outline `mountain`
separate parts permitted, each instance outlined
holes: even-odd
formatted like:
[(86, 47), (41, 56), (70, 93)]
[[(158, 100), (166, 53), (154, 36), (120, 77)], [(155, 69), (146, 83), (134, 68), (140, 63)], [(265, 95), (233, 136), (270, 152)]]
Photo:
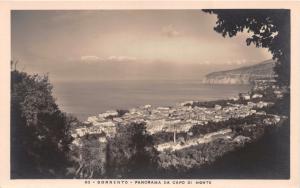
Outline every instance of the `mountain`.
[(252, 80), (254, 80), (260, 78), (273, 78), (275, 75), (273, 70), (274, 64), (275, 66), (275, 61), (271, 60), (268, 60), (251, 66), (247, 66), (231, 70), (214, 72), (207, 74), (203, 80), (203, 83), (210, 84), (250, 84)]

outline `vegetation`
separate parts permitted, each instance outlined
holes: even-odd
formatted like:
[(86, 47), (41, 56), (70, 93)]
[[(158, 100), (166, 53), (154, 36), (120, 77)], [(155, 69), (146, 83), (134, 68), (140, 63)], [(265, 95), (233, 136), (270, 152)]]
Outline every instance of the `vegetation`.
[[(265, 133), (274, 128), (270, 128), (266, 126), (263, 122), (264, 117), (260, 116), (253, 116), (243, 119), (233, 119), (223, 122), (216, 123), (212, 123), (207, 124), (207, 127), (198, 126), (196, 125), (189, 130), (194, 133), (194, 136), (199, 137), (199, 135), (207, 133), (211, 131), (212, 132), (225, 128), (231, 128), (232, 132), (228, 134), (229, 138), (223, 136), (221, 137), (216, 137), (216, 139), (210, 142), (206, 143), (200, 144), (179, 150), (174, 151), (170, 151), (166, 150), (159, 154), (159, 168), (166, 173), (168, 178), (171, 175), (181, 174), (184, 172), (188, 172), (192, 169), (202, 168), (202, 167), (210, 164), (221, 157), (226, 153), (233, 151), (245, 145), (250, 141), (252, 143), (258, 141)], [(256, 123), (258, 124), (251, 124)]]
[(221, 139), (217, 139), (211, 142), (194, 146), (173, 152), (169, 151), (164, 152), (160, 153), (159, 158), (159, 163), (161, 168), (165, 170), (166, 173), (180, 173), (185, 172), (193, 168), (199, 168), (200, 166), (214, 162), (217, 158), (221, 156), (225, 153), (234, 150), (238, 145), (233, 142), (227, 140)]
[[(91, 135), (86, 135), (80, 138), (79, 141), (78, 145), (74, 145), (72, 148), (72, 153), (73, 161), (75, 161), (73, 166), (69, 168), (68, 169), (69, 175), (75, 178), (101, 178), (105, 177), (106, 169), (106, 143), (105, 134), (95, 134)], [(103, 141), (101, 142), (100, 140), (102, 137)]]
[[(150, 136), (154, 137), (153, 138), (155, 145), (157, 145), (162, 143), (174, 141), (174, 133), (172, 132), (158, 132)], [(177, 132), (176, 134), (177, 140), (180, 140), (180, 138), (184, 138), (182, 139), (187, 140), (190, 136), (185, 132)]]
[(69, 156), (68, 157), (69, 148), (72, 138), (69, 133), (69, 129), (72, 124), (74, 124), (75, 119), (68, 116), (64, 113), (60, 111), (52, 95), (52, 87), (48, 80), (48, 76), (29, 75), (15, 69), (11, 71), (11, 178), (64, 178), (65, 176), (67, 166), (70, 165)]
[(117, 110), (118, 114), (118, 117), (121, 117), (125, 114), (129, 112), (129, 110), (119, 109)]
[[(233, 104), (236, 103), (234, 100), (222, 99), (218, 100), (210, 101), (199, 101), (195, 102), (190, 106), (194, 107), (198, 106), (196, 107), (214, 108), (215, 106), (216, 105), (221, 105), (223, 107), (228, 106), (228, 102), (229, 103)], [(190, 105), (185, 105), (188, 106)]]
[(261, 115), (257, 115), (256, 114), (241, 118), (230, 118), (230, 119), (226, 121), (216, 122), (208, 122), (207, 124), (203, 125), (196, 125), (192, 127), (191, 127), (189, 131), (193, 133), (193, 137), (197, 137), (201, 134), (205, 134), (217, 131), (221, 129), (230, 128), (234, 130), (244, 125), (251, 124), (256, 124), (262, 126), (263, 126), (263, 119), (268, 116)]
[[(190, 128), (188, 132), (180, 132), (177, 133), (177, 137), (186, 140), (198, 137), (203, 135), (206, 134), (218, 131), (222, 129), (229, 128), (233, 129), (232, 130), (240, 135), (247, 136), (249, 137), (256, 136), (254, 132), (256, 131), (261, 132), (257, 134), (263, 133), (263, 129), (259, 129), (264, 127), (263, 119), (269, 117), (265, 115), (258, 115), (254, 114), (244, 118), (230, 118), (229, 120), (225, 121), (217, 122), (213, 122), (211, 121), (204, 125), (195, 125)], [(173, 141), (173, 132), (159, 132), (152, 135), (155, 145), (167, 142), (169, 142)], [(255, 127), (255, 130), (251, 128), (252, 133), (250, 135), (246, 133), (250, 130), (245, 127), (252, 124), (260, 125), (257, 127)], [(188, 133), (193, 133), (189, 135)]]
[[(214, 105), (219, 105), (223, 107), (227, 107), (232, 105), (233, 104), (242, 104), (246, 105), (249, 101), (245, 100), (239, 96), (238, 100), (227, 99), (223, 99), (210, 101), (199, 101), (195, 102), (190, 106), (194, 107), (198, 107), (213, 108), (216, 106)], [(257, 100), (259, 100), (258, 98)], [(188, 106), (187, 104), (186, 106)]]
[(289, 93), (285, 93), (282, 98), (275, 100), (275, 102), (273, 106), (269, 107), (265, 107), (260, 110), (262, 110), (268, 113), (272, 114), (283, 115), (288, 117), (289, 119), (290, 113), (290, 95)]
[(144, 124), (136, 124), (134, 123), (129, 125), (123, 126), (118, 126), (116, 135), (113, 139), (109, 139), (107, 151), (107, 176), (111, 178), (145, 178), (149, 176), (153, 173), (157, 166), (156, 162), (157, 160), (157, 151), (155, 150), (152, 138), (146, 131)]

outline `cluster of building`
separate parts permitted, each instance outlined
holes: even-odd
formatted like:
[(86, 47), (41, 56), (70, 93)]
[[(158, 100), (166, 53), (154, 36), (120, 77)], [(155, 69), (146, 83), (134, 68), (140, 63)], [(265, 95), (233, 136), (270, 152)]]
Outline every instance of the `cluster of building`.
[(167, 150), (168, 149), (172, 151), (179, 150), (193, 146), (201, 144), (210, 142), (219, 138), (231, 139), (230, 133), (231, 135), (232, 131), (231, 129), (223, 129), (218, 131), (206, 134), (202, 137), (195, 138), (185, 141), (185, 143), (183, 145), (181, 141), (176, 143), (172, 142), (167, 142), (157, 145), (156, 148), (159, 151)]
[(252, 90), (255, 91), (266, 91), (267, 89), (271, 89), (274, 94), (275, 94), (277, 98), (282, 98), (284, 93), (284, 91), (279, 86), (275, 84), (276, 82), (276, 80), (272, 79), (256, 79), (258, 80), (254, 80), (254, 84)]
[(257, 91), (261, 91), (265, 90), (270, 87), (272, 87), (274, 90), (276, 87), (276, 80), (274, 79), (257, 79), (253, 81), (254, 83), (252, 90)]
[[(136, 123), (144, 123), (148, 132), (152, 134), (159, 132), (187, 132), (192, 126), (197, 125), (201, 126), (206, 124), (209, 122), (220, 122), (228, 120), (231, 118), (243, 118), (255, 114), (265, 114), (265, 112), (255, 110), (271, 105), (271, 103), (262, 101), (255, 103), (250, 101), (246, 104), (236, 104), (228, 102), (226, 106), (215, 105), (215, 108), (210, 108), (195, 106), (193, 108), (193, 101), (189, 101), (170, 107), (152, 107), (151, 105), (147, 105), (136, 108), (132, 108), (121, 117), (117, 111), (108, 111), (97, 116), (89, 117), (85, 123), (87, 126), (75, 129), (72, 137), (81, 137), (87, 134), (98, 134), (105, 133), (106, 136), (113, 137), (116, 133), (116, 127), (118, 124), (126, 126), (127, 124)], [(260, 95), (251, 97), (261, 97)]]

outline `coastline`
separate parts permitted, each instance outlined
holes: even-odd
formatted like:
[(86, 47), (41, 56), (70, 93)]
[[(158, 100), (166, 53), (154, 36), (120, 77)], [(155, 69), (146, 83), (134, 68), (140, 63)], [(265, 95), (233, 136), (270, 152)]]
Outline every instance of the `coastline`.
[(205, 101), (211, 101), (224, 99), (236, 96), (240, 92), (248, 92), (252, 86), (248, 85), (214, 85), (202, 84), (200, 80), (195, 81), (185, 80), (180, 82), (176, 81), (149, 81), (145, 82), (141, 81), (122, 81), (124, 82), (114, 81), (113, 83), (107, 82), (86, 82), (85, 84), (69, 83), (62, 83), (64, 84), (56, 83), (54, 85), (54, 94), (57, 99), (58, 104), (62, 110), (71, 114), (77, 117), (82, 121), (84, 121), (90, 116), (105, 112), (106, 110), (127, 109), (141, 106), (146, 104), (150, 104), (154, 107), (175, 105), (177, 102), (190, 100)]

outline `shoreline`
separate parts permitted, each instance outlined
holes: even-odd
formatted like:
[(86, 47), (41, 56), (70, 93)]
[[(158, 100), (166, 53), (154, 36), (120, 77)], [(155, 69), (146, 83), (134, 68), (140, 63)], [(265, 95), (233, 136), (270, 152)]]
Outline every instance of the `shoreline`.
[[(54, 92), (57, 102), (61, 109), (69, 114), (79, 117), (79, 119), (83, 121), (90, 116), (96, 115), (107, 110), (128, 109), (148, 104), (156, 107), (161, 106), (172, 106), (181, 101), (191, 100), (204, 101), (211, 101), (230, 98), (229, 97), (235, 96), (240, 92), (249, 92), (251, 85), (219, 85), (199, 84), (195, 85), (191, 84), (179, 85), (173, 83), (170, 85), (166, 83), (161, 84), (149, 83), (145, 85), (141, 84), (137, 85), (133, 84), (126, 88), (124, 88), (124, 84), (119, 83), (116, 85), (91, 84), (83, 85), (78, 84), (72, 85), (54, 85)], [(69, 93), (74, 93), (70, 97)], [(85, 101), (81, 99), (85, 97)]]

